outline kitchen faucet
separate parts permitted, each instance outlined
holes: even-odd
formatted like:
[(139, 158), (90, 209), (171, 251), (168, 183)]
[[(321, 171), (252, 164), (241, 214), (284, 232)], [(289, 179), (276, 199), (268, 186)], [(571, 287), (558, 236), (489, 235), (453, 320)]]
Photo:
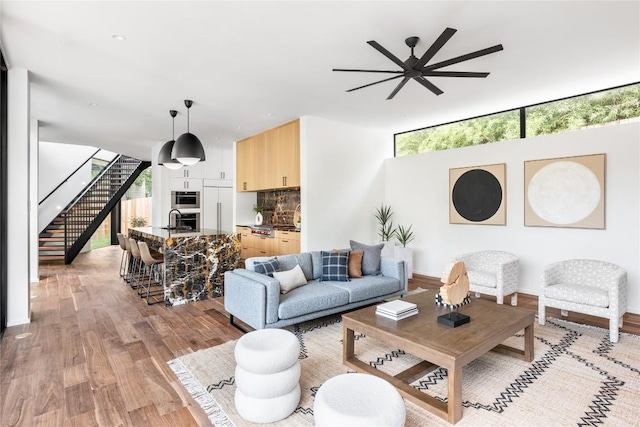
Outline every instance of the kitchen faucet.
[[(177, 212), (177, 217), (180, 218), (181, 216), (181, 212), (177, 209), (172, 209), (169, 211), (168, 218), (168, 224), (167, 229), (170, 230), (171, 230), (171, 215), (173, 212)], [(177, 226), (176, 227), (177, 229)]]

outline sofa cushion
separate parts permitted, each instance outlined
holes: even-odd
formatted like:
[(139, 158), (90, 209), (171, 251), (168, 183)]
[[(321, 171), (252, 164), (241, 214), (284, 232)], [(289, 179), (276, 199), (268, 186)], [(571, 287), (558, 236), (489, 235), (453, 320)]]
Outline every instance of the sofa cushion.
[(362, 271), (364, 276), (373, 275), (380, 275), (380, 268), (381, 252), (384, 244), (382, 243), (374, 245), (367, 245), (351, 240), (350, 243), (351, 250), (362, 250), (364, 251), (362, 263)]
[(324, 283), (320, 283), (316, 280), (312, 280), (306, 285), (295, 289), (285, 294), (280, 296), (280, 304), (278, 308), (278, 315), (280, 319), (287, 319), (323, 310), (334, 308), (348, 303), (349, 299), (349, 295), (347, 291), (333, 286), (328, 286)]
[(348, 261), (349, 253), (345, 252), (329, 252), (321, 251), (322, 261), (322, 273), (320, 281), (349, 281), (348, 272)]
[(472, 285), (482, 286), (486, 287), (495, 288), (497, 287), (497, 279), (496, 274), (489, 272), (481, 271), (475, 270), (477, 271), (467, 271), (469, 282)]
[(544, 288), (544, 295), (549, 298), (570, 302), (605, 308), (609, 307), (609, 298), (607, 290), (595, 287), (568, 283), (561, 283), (553, 285)]
[(345, 290), (349, 293), (349, 303), (357, 302), (397, 292), (401, 290), (402, 286), (398, 279), (382, 276), (367, 276), (362, 278), (353, 278), (349, 283), (341, 282), (326, 282), (327, 285)]
[(254, 266), (255, 272), (273, 277), (273, 272), (280, 271), (280, 266), (278, 261), (276, 258), (272, 258), (265, 261), (255, 261)]
[(284, 294), (296, 288), (307, 284), (306, 278), (302, 269), (298, 264), (293, 269), (285, 271), (273, 272), (273, 277), (279, 281), (280, 285), (280, 290), (282, 294)]
[(313, 279), (317, 279), (319, 280), (322, 274), (322, 260), (321, 251), (312, 251), (311, 254), (312, 263), (313, 267)]
[(303, 252), (303, 253), (275, 256), (280, 265), (280, 271), (293, 269), (297, 265), (299, 265), (304, 273), (305, 277), (307, 281), (312, 280), (314, 276), (311, 254), (307, 252)]

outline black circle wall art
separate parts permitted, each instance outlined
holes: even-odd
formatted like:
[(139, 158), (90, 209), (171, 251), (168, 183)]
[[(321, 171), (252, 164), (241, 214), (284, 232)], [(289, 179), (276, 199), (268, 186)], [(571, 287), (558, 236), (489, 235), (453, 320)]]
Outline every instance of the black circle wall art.
[(452, 223), (466, 223), (505, 224), (504, 211), (504, 165), (495, 165), (503, 167), (495, 170), (488, 168), (466, 168), (451, 176), (451, 207), (455, 212), (457, 219)]

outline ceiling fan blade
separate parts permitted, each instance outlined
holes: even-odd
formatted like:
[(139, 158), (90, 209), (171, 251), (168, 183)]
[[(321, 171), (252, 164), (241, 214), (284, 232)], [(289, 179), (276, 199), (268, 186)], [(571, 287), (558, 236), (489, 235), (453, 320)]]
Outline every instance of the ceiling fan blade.
[(419, 77), (414, 77), (414, 81), (415, 80), (422, 85), (428, 89), (436, 95), (439, 95), (443, 93), (443, 91), (429, 81), (423, 77), (421, 76), (417, 76)]
[(414, 66), (414, 69), (419, 69), (423, 67), (427, 62), (433, 58), (433, 57), (455, 33), (458, 30), (451, 28), (446, 28), (443, 32), (433, 44), (428, 49)]
[(491, 73), (487, 72), (466, 72), (446, 71), (428, 70), (423, 72), (423, 76), (440, 77), (465, 77), (480, 78), (484, 78), (486, 77)]
[(375, 82), (361, 86), (351, 89), (350, 89), (345, 92), (350, 92), (364, 88), (377, 84), (396, 79), (404, 76), (400, 75), (397, 75), (399, 76), (396, 76), (385, 79)]
[(380, 73), (384, 73), (403, 74), (404, 72), (405, 71), (400, 71), (380, 70), (374, 70), (354, 69), (332, 69), (332, 71), (351, 72), (361, 72)]
[(386, 99), (389, 100), (393, 98), (402, 88), (410, 79), (410, 77), (404, 77), (403, 79), (390, 94)]
[(483, 56), (503, 50), (503, 46), (500, 44), (487, 48), (483, 49), (464, 55), (434, 64), (424, 67), (422, 71), (432, 70), (455, 64), (472, 59)]
[(366, 42), (373, 47), (389, 59), (401, 67), (404, 71), (411, 71), (411, 68), (409, 67), (402, 61), (378, 43), (374, 40)]

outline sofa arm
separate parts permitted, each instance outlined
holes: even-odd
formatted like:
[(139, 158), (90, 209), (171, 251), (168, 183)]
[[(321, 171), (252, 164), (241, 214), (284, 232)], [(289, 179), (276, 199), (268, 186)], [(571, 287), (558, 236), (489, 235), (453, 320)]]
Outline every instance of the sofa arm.
[(407, 275), (405, 269), (405, 263), (401, 260), (397, 260), (393, 258), (381, 258), (381, 274), (386, 277), (390, 277), (395, 278), (399, 280), (404, 293), (408, 292), (408, 280)]
[(279, 294), (280, 289), (278, 280), (268, 276), (243, 269), (237, 269), (225, 272), (225, 289), (224, 298), (225, 310), (256, 329), (262, 329), (266, 324), (276, 322), (278, 318)]

